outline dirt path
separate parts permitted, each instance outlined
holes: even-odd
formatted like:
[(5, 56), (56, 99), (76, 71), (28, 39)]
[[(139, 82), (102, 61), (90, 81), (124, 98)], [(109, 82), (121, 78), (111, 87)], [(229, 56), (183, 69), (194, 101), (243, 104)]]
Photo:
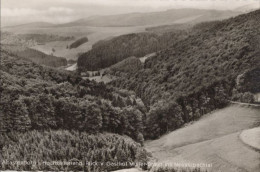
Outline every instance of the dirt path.
[(249, 106), (260, 107), (260, 104), (247, 103), (243, 103), (234, 101), (230, 101), (230, 103), (234, 104), (243, 105)]
[(240, 105), (232, 105), (228, 107), (214, 112), (214, 113), (206, 115), (196, 122), (188, 126), (170, 133), (157, 140), (146, 142), (145, 146), (159, 162), (174, 163), (199, 163), (212, 164), (212, 168), (207, 168), (208, 171), (212, 171), (235, 172), (239, 171), (244, 172), (244, 171), (253, 172), (259, 171), (260, 167), (260, 153), (245, 145), (238, 137), (243, 130), (252, 128), (259, 124), (260, 120), (260, 110), (258, 109), (243, 107)]

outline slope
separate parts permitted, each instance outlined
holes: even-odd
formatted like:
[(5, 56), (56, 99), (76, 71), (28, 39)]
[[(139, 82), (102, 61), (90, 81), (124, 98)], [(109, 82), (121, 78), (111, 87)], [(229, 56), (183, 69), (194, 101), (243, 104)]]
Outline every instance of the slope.
[[(121, 84), (130, 87), (133, 82), (138, 83), (139, 87), (143, 85), (149, 84), (151, 88), (150, 92), (158, 92), (157, 97), (162, 97), (167, 91), (176, 97), (179, 95), (185, 95), (194, 92), (200, 88), (209, 84), (217, 80), (221, 80), (225, 78), (234, 77), (241, 73), (245, 70), (259, 66), (259, 47), (260, 37), (259, 39), (260, 25), (259, 20), (260, 14), (260, 10), (254, 12), (221, 22), (211, 22), (197, 25), (189, 35), (184, 39), (174, 42), (172, 40), (172, 45), (165, 50), (158, 52), (156, 56), (146, 61), (145, 65), (145, 69), (141, 70), (130, 76), (134, 80), (121, 78), (116, 84)], [(138, 95), (143, 95), (144, 100), (152, 100), (151, 96), (136, 87), (134, 89)], [(137, 82), (137, 80), (142, 80), (148, 82)], [(153, 104), (154, 102), (149, 101), (148, 104)]]
[(110, 74), (112, 75), (116, 75), (117, 72), (121, 72), (126, 73), (133, 72), (137, 71), (143, 67), (141, 62), (138, 58), (134, 57), (130, 57), (125, 59), (124, 60), (119, 62), (115, 64), (110, 67), (105, 72)]
[[(1, 105), (0, 115), (1, 123), (0, 130), (5, 132), (13, 130), (16, 131), (25, 131), (35, 129), (64, 129), (84, 131), (91, 133), (95, 133), (100, 131), (104, 131), (123, 134), (125, 130), (127, 135), (131, 135), (135, 139), (142, 133), (142, 117), (144, 113), (142, 105), (137, 103), (137, 97), (132, 93), (125, 91), (123, 94), (120, 90), (105, 86), (103, 83), (97, 83), (82, 79), (74, 73), (67, 71), (59, 70), (36, 64), (22, 58), (14, 56), (1, 49), (1, 84), (0, 86), (1, 92), (0, 107)], [(132, 127), (126, 130), (123, 128), (127, 127), (126, 120), (130, 124), (137, 124), (140, 126)], [(135, 121), (130, 122), (125, 118), (128, 118)], [(112, 117), (116, 122), (112, 122)]]
[(245, 107), (238, 105), (233, 105), (226, 108), (216, 111), (211, 114), (205, 115), (202, 119), (187, 126), (165, 135), (158, 140), (148, 141), (145, 145), (147, 150), (151, 151), (154, 157), (156, 157), (159, 162), (184, 163), (205, 163), (212, 164), (212, 168), (207, 170), (212, 171), (257, 171), (259, 168), (259, 161), (260, 156), (259, 153), (245, 145), (239, 139), (239, 135), (242, 130), (252, 128), (259, 125), (260, 122), (259, 109)]

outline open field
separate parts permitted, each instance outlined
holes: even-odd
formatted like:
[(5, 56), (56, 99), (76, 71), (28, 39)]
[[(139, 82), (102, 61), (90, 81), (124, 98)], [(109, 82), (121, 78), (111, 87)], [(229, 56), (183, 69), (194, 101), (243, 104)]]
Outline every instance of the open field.
[(212, 164), (212, 168), (206, 169), (210, 171), (230, 171), (228, 172), (237, 171), (258, 171), (260, 167), (259, 158), (260, 160), (260, 154), (243, 143), (239, 138), (241, 131), (258, 126), (260, 121), (260, 110), (258, 109), (242, 107), (239, 105), (232, 105), (228, 107), (214, 112), (203, 117), (198, 121), (185, 127), (165, 135), (159, 139), (154, 141), (148, 141), (145, 145), (148, 151), (152, 152), (153, 156), (160, 162), (173, 163), (203, 163)]

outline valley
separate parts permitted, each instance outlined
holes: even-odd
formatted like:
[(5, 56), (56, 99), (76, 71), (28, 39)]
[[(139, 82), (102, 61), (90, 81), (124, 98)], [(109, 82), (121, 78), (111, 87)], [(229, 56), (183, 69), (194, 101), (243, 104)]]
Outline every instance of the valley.
[[(145, 32), (146, 28), (164, 25), (167, 24), (194, 24), (206, 21), (219, 20), (225, 19), (240, 14), (240, 12), (230, 11), (201, 10), (190, 9), (186, 9), (184, 10), (171, 10), (160, 12), (150, 13), (130, 14), (106, 16), (100, 16), (83, 19), (65, 24), (54, 24), (39, 22), (1, 28), (1, 31), (6, 32), (4, 31), (10, 32), (16, 34), (45, 34), (50, 35), (52, 34), (62, 36), (72, 36), (78, 39), (84, 36), (88, 37), (89, 41), (86, 43), (75, 49), (67, 49), (66, 47), (71, 44), (74, 40), (64, 41), (53, 41), (48, 43), (37, 45), (29, 47), (47, 54), (53, 53), (53, 55), (66, 58), (67, 60), (71, 59), (76, 60), (80, 54), (84, 53), (92, 49), (92, 46), (96, 43), (101, 40), (106, 40), (118, 36), (133, 33)], [(123, 21), (127, 15), (132, 16), (126, 19), (130, 21)], [(55, 52), (52, 52), (52, 49), (55, 49)], [(127, 24), (121, 24), (126, 22)], [(151, 19), (156, 19), (154, 21)], [(129, 24), (131, 22), (134, 24)]]
[[(183, 9), (172, 9), (158, 12), (134, 13), (86, 17), (70, 22), (58, 24), (39, 22), (1, 28), (0, 99), (0, 170), (50, 171), (125, 172), (139, 172), (143, 171), (158, 172), (205, 172), (257, 172), (260, 168), (259, 140), (260, 110), (259, 98), (260, 90), (260, 21), (260, 10), (241, 12), (250, 7), (246, 6), (237, 10)], [(6, 159), (11, 162), (19, 160), (34, 161), (34, 165), (7, 163)], [(67, 162), (61, 165), (54, 165), (50, 162)], [(199, 166), (195, 168), (196, 164), (207, 164), (210, 166)], [(172, 164), (168, 167), (162, 164)], [(58, 9), (59, 13), (65, 9)], [(118, 165), (109, 165), (105, 162)]]
[[(86, 52), (90, 50), (94, 44), (101, 40), (107, 39), (124, 34), (131, 33), (140, 32), (144, 31), (144, 28), (136, 27), (127, 27), (123, 28), (121, 27), (117, 28), (113, 27), (102, 28), (88, 27), (72, 27), (68, 28), (61, 28), (57, 29), (57, 30), (62, 29), (63, 31), (67, 29), (68, 31), (62, 34), (73, 35), (75, 35), (75, 37), (79, 37), (83, 35), (87, 36), (89, 40), (88, 42), (74, 49), (66, 49), (66, 46), (71, 44), (74, 41), (59, 42), (55, 42), (49, 43), (45, 45), (38, 45), (31, 48), (33, 48), (46, 53), (50, 53), (52, 48), (55, 48), (56, 52), (54, 53), (55, 55), (65, 57), (66, 59), (70, 59), (77, 60), (79, 54)], [(53, 33), (57, 32), (54, 28)], [(48, 30), (46, 32), (50, 33)]]
[(2, 30), (17, 34), (53, 34), (63, 36), (74, 36), (75, 38), (79, 38), (85, 36), (87, 36), (89, 40), (88, 42), (75, 49), (67, 49), (66, 47), (71, 44), (74, 40), (68, 41), (54, 41), (47, 43), (43, 45), (37, 45), (30, 47), (32, 48), (45, 53), (48, 54), (52, 53), (52, 50), (54, 47), (55, 51), (53, 54), (57, 56), (64, 57), (69, 60), (70, 59), (77, 60), (78, 54), (89, 51), (93, 47), (91, 46), (99, 41), (107, 39), (117, 36), (125, 34), (132, 33), (142, 32), (146, 29), (143, 27), (98, 27), (82, 26), (66, 27), (50, 26), (52, 27), (34, 28), (29, 27), (31, 26), (25, 27), (27, 26), (21, 26), (23, 27), (3, 28)]

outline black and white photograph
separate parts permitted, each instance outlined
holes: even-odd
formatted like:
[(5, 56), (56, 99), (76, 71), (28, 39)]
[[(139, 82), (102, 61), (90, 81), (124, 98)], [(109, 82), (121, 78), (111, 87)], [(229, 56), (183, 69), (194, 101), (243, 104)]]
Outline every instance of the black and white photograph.
[(260, 0), (1, 0), (0, 39), (0, 172), (32, 171), (74, 172), (260, 172)]

